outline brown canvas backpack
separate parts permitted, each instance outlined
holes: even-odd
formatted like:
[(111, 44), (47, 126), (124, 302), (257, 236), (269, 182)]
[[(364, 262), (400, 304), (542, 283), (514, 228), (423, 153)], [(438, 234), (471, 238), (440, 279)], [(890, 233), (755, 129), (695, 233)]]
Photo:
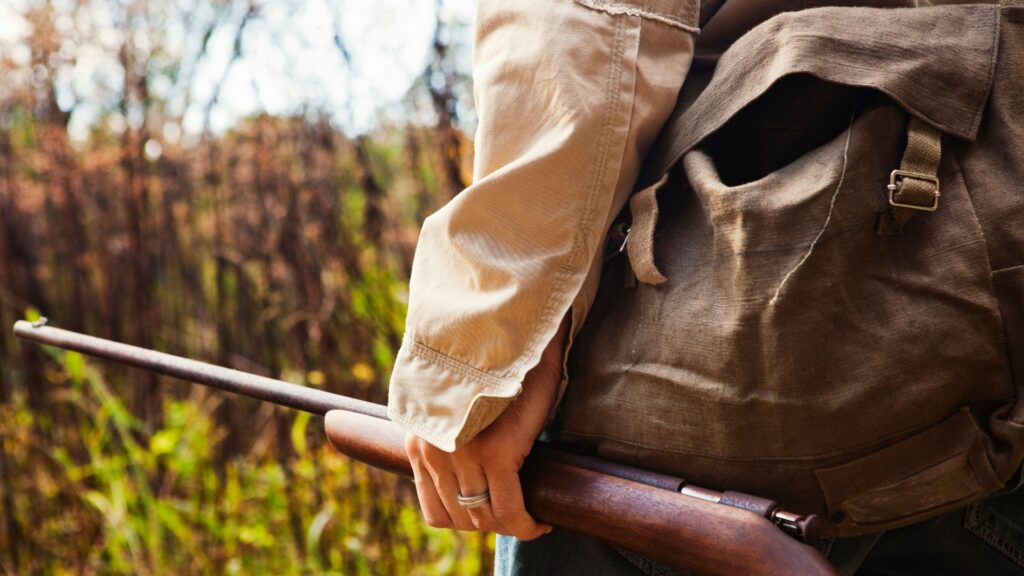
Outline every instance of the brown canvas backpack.
[(630, 202), (631, 222), (624, 253), (607, 260), (597, 300), (574, 347), (569, 384), (561, 409), (560, 440), (589, 446), (605, 457), (684, 476), (696, 484), (769, 496), (795, 512), (816, 513), (826, 520), (826, 535), (855, 535), (905, 525), (970, 503), (1001, 488), (1020, 469), (1024, 447), (1024, 267), (1024, 5), (999, 4), (905, 8), (821, 7), (784, 13), (755, 26), (708, 63), (697, 59), (672, 117), (647, 159), (640, 186)]

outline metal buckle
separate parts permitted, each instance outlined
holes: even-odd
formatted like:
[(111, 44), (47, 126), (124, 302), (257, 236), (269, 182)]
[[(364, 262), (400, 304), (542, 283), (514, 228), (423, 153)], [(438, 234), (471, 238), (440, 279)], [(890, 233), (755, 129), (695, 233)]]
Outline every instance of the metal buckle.
[(605, 251), (604, 262), (607, 263), (615, 257), (626, 251), (631, 228), (627, 223), (621, 222), (613, 225), (609, 231), (608, 238), (608, 244)]
[[(888, 187), (888, 201), (890, 206), (932, 212), (938, 209), (940, 192), (940, 180), (935, 176), (896, 169), (891, 172)], [(901, 180), (909, 178), (933, 183), (935, 188), (934, 193), (933, 204), (924, 206), (920, 205), (897, 202), (894, 196), (898, 188), (897, 183), (897, 177)]]

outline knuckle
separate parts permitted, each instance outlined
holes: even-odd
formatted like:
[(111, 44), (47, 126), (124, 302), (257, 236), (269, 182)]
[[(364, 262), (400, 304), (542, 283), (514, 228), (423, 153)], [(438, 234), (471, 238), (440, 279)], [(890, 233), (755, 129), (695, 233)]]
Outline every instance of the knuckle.
[(506, 524), (510, 521), (516, 519), (516, 514), (515, 510), (500, 506), (495, 506), (493, 509), (493, 513), (496, 519), (501, 523)]
[(476, 455), (471, 451), (467, 451), (463, 448), (450, 454), (450, 458), (454, 464), (460, 467), (465, 467), (469, 464), (477, 461)]
[(420, 460), (432, 468), (435, 468), (440, 465), (444, 461), (447, 454), (442, 452), (430, 445), (423, 442), (418, 448)]
[(404, 446), (407, 453), (410, 457), (417, 456), (419, 453), (419, 438), (413, 434), (407, 433), (404, 440)]
[(435, 528), (452, 528), (450, 518), (446, 515), (440, 515), (432, 511), (424, 511), (424, 518), (428, 525)]
[(455, 450), (452, 454), (471, 460), (479, 460), (481, 457), (480, 443), (481, 441), (479, 435), (477, 437)]
[(471, 519), (473, 526), (476, 530), (483, 531), (493, 531), (493, 523), (485, 518), (477, 516), (472, 516)]

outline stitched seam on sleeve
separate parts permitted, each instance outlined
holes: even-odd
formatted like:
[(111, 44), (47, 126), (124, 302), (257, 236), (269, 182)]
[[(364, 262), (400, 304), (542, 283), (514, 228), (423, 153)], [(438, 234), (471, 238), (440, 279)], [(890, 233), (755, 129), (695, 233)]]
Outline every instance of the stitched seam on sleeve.
[(623, 14), (645, 18), (678, 28), (693, 33), (699, 33), (700, 28), (687, 23), (677, 15), (657, 11), (644, 6), (636, 6), (605, 0), (574, 0), (578, 3), (589, 8), (615, 15)]
[(409, 351), (411, 355), (417, 357), (448, 370), (456, 373), (468, 379), (486, 386), (488, 390), (501, 390), (507, 387), (508, 381), (473, 367), (414, 340), (407, 339), (407, 343), (411, 346)]
[(605, 111), (597, 141), (601, 143), (595, 167), (588, 178), (594, 182), (587, 187), (591, 192), (587, 198), (569, 256), (559, 267), (555, 275), (554, 281), (543, 308), (536, 328), (531, 336), (531, 343), (523, 354), (511, 368), (511, 373), (516, 374), (523, 368), (525, 363), (535, 355), (538, 347), (546, 346), (547, 342), (539, 342), (545, 327), (552, 322), (572, 276), (577, 266), (576, 262), (584, 250), (585, 241), (583, 237), (589, 228), (596, 199), (596, 190), (604, 177), (604, 169), (607, 162), (609, 133), (615, 109), (618, 104), (618, 93), (612, 89), (620, 75), (625, 39), (624, 23), (618, 22), (615, 26), (615, 36), (612, 42), (612, 58), (606, 78)]
[[(391, 420), (407, 431), (421, 437), (443, 450), (450, 451), (465, 443), (467, 432), (478, 433), (482, 430), (480, 423), (482, 419), (477, 400), (482, 396), (478, 394), (463, 413), (461, 421), (454, 430), (445, 431), (429, 425), (432, 420), (419, 418), (415, 415), (400, 412), (389, 406), (388, 415)], [(513, 395), (504, 396), (494, 395), (494, 397), (512, 399)]]
[[(394, 423), (399, 425), (404, 429), (433, 443), (440, 444), (445, 444), (452, 443), (457, 435), (452, 433), (442, 433), (427, 427), (420, 421), (405, 414), (404, 413), (389, 413), (389, 417)], [(444, 449), (442, 446), (437, 447)]]
[(537, 348), (546, 346), (547, 342), (539, 342), (545, 326), (553, 322), (562, 299), (566, 293), (572, 277), (580, 266), (577, 262), (585, 251), (585, 231), (589, 230), (594, 215), (598, 189), (606, 176), (606, 168), (609, 158), (610, 139), (614, 121), (615, 112), (620, 102), (620, 93), (615, 89), (621, 77), (626, 40), (626, 30), (625, 23), (620, 21), (615, 26), (615, 36), (612, 42), (612, 58), (606, 79), (605, 99), (604, 106), (605, 111), (597, 141), (601, 143), (595, 165), (588, 178), (592, 183), (587, 188), (592, 191), (587, 198), (569, 256), (559, 267), (537, 325), (525, 354), (511, 367), (510, 374), (516, 374), (523, 369), (527, 361), (536, 355)]

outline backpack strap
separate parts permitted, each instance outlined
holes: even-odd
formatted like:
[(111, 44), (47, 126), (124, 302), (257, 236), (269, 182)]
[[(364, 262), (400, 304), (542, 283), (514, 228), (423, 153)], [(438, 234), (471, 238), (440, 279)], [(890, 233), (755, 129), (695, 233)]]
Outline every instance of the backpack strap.
[(940, 183), (937, 173), (941, 157), (941, 131), (912, 115), (907, 126), (907, 144), (899, 168), (891, 172), (887, 188), (889, 211), (881, 214), (877, 222), (876, 233), (881, 236), (893, 236), (901, 234), (907, 222), (916, 214), (922, 212), (933, 212), (939, 207)]
[(636, 279), (647, 284), (655, 285), (663, 283), (666, 279), (658, 269), (654, 259), (654, 240), (659, 212), (657, 200), (657, 192), (670, 179), (667, 171), (656, 183), (634, 194), (631, 198), (629, 204), (632, 217), (632, 224), (630, 228), (624, 245), (626, 250), (630, 266)]
[[(917, 213), (934, 211), (939, 207), (940, 181), (937, 175), (942, 153), (942, 132), (933, 126), (911, 115), (907, 128), (907, 142), (899, 168), (891, 172), (887, 188), (889, 211), (879, 214), (875, 232), (880, 236), (899, 236), (906, 225)], [(670, 175), (666, 172), (658, 181), (633, 195), (629, 203), (633, 220), (624, 244), (633, 274), (637, 280), (653, 286), (667, 281), (654, 262), (654, 239), (658, 217), (657, 191), (665, 185)]]

